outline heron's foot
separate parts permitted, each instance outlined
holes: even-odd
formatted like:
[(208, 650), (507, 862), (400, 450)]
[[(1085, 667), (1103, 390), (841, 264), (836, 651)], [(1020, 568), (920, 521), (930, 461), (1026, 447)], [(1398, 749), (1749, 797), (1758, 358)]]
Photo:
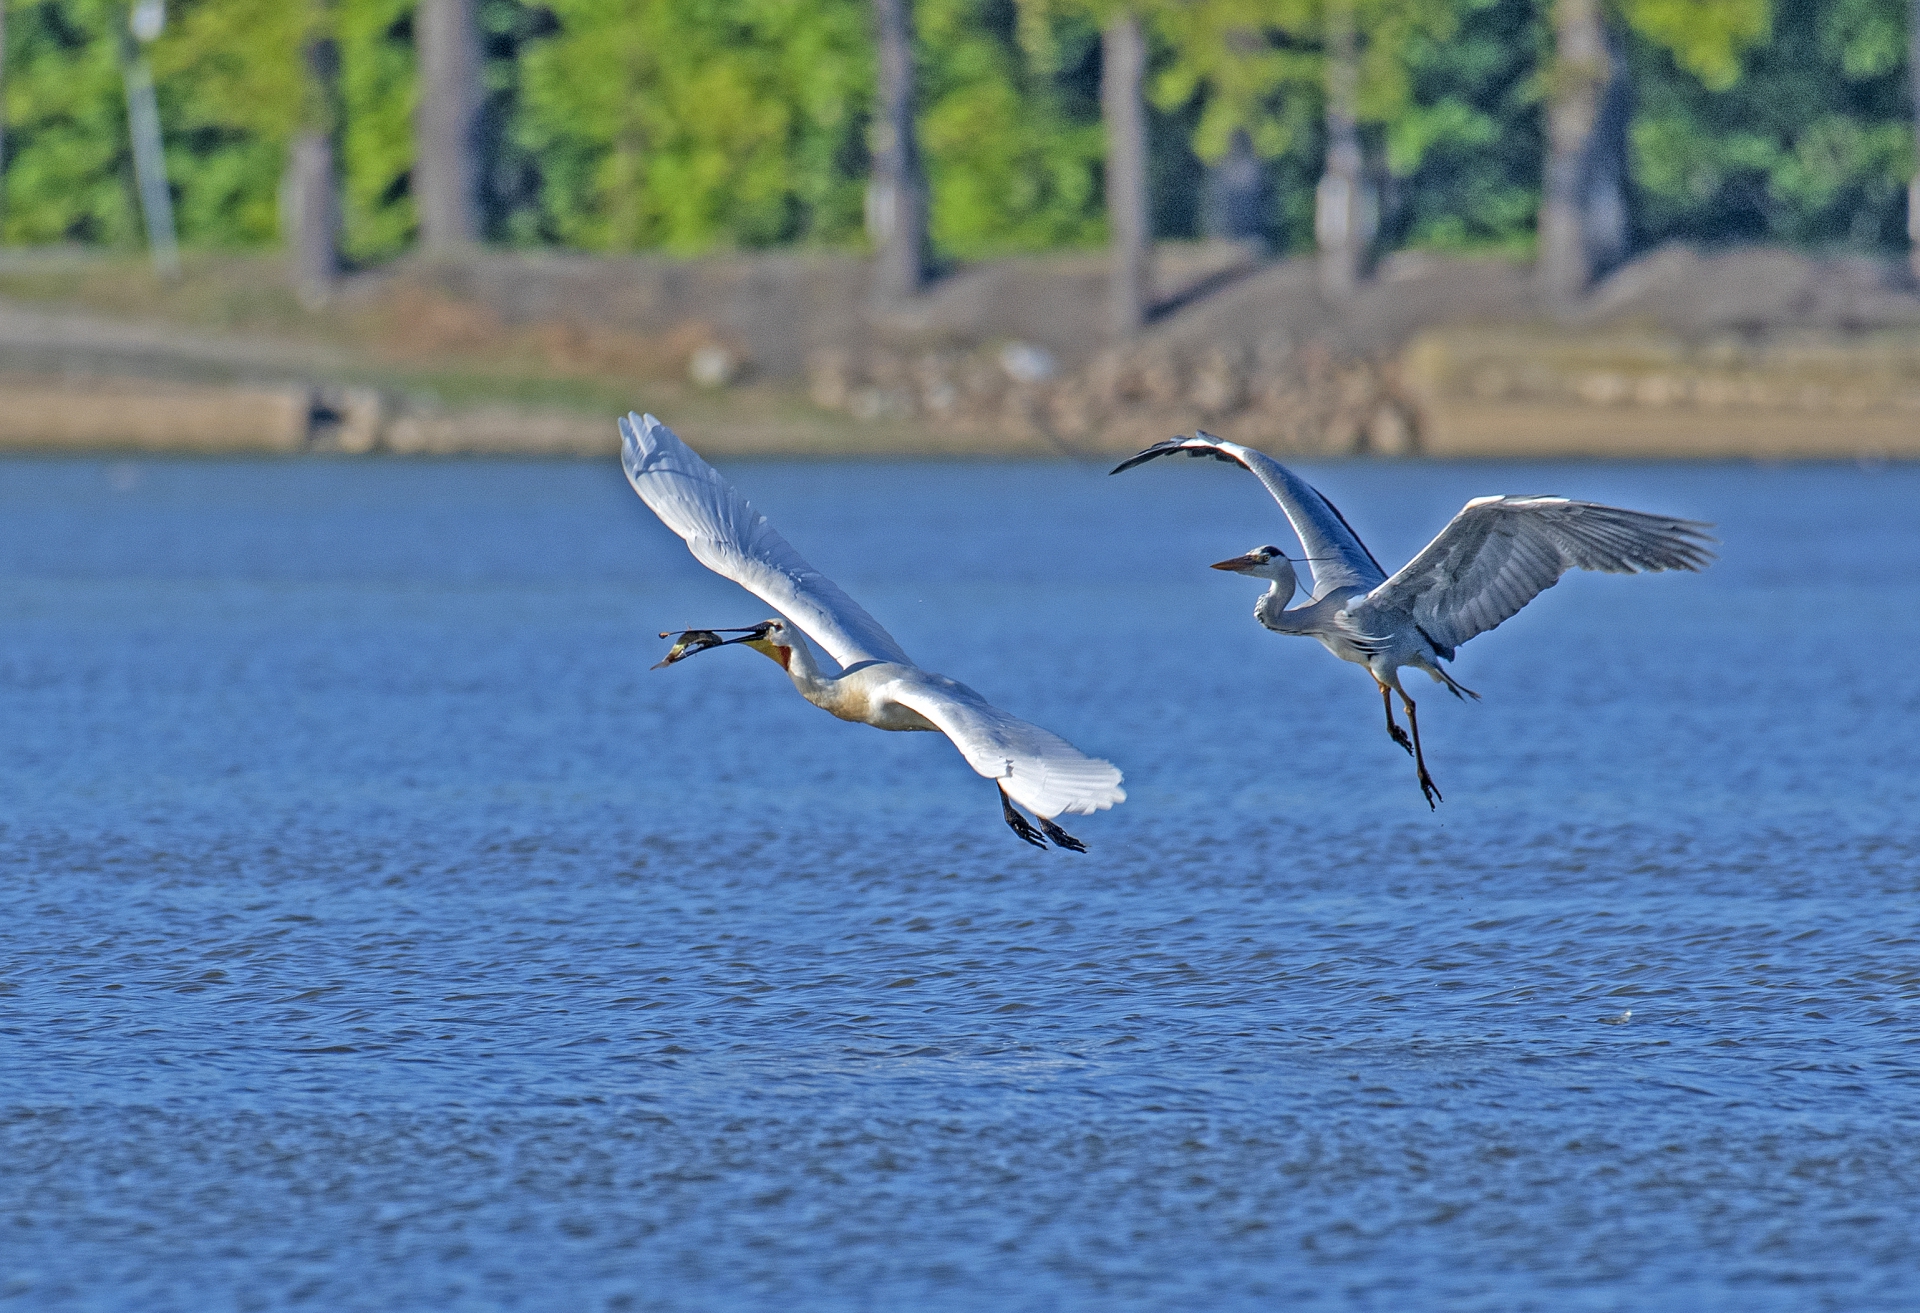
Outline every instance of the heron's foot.
[(1397, 724), (1389, 722), (1389, 730), (1391, 738), (1411, 756), (1414, 752), (1413, 742), (1404, 729)]
[(1422, 764), (1419, 768), (1419, 782), (1425, 799), (1429, 804), (1430, 810), (1437, 810), (1437, 802), (1445, 799), (1425, 767)]
[[(1004, 789), (1000, 789), (1002, 803), (1003, 817), (1015, 834), (1025, 842), (1044, 849), (1047, 845), (1042, 836), (1012, 804)], [(1042, 825), (1050, 824), (1043, 819)]]
[(1069, 834), (1047, 817), (1039, 817), (1038, 822), (1041, 829), (1045, 834), (1057, 847), (1076, 852), (1085, 853), (1087, 849), (1083, 842)]

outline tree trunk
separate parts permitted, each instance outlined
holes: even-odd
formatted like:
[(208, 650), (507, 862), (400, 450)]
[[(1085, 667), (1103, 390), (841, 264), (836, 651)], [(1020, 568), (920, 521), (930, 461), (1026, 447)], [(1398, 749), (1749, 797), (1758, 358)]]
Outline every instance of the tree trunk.
[(119, 40), (128, 115), (128, 138), (133, 158), (136, 190), (156, 274), (163, 279), (176, 278), (181, 270), (172, 200), (165, 166), (164, 145), (150, 60), (138, 46), (131, 32), (123, 28)]
[(1629, 218), (1627, 206), (1628, 159), (1632, 101), (1625, 46), (1618, 33), (1603, 32), (1609, 72), (1601, 91), (1596, 126), (1588, 147), (1581, 193), (1581, 228), (1589, 279), (1605, 275), (1625, 258), (1629, 245)]
[(1219, 162), (1209, 168), (1202, 229), (1208, 237), (1244, 243), (1263, 243), (1268, 209), (1266, 168), (1255, 152), (1248, 132), (1236, 128), (1231, 137), (1228, 152)]
[(419, 104), (415, 122), (416, 154), (412, 180), (423, 248), (430, 254), (455, 253), (478, 242), (480, 234), (476, 122), (481, 103), (481, 55), (474, 15), (474, 0), (419, 0), (414, 23), (419, 67)]
[(302, 88), (301, 124), (290, 146), (283, 196), (283, 234), (290, 247), (293, 283), (301, 303), (313, 309), (329, 300), (339, 271), (338, 248), (340, 213), (334, 139), (337, 122), (338, 47), (332, 31), (331, 0), (307, 0), (309, 21), (301, 57), (306, 85)]
[[(1908, 12), (1909, 24), (1909, 75), (1916, 132), (1916, 141), (1920, 141), (1920, 0), (1910, 0)], [(1910, 244), (1909, 263), (1916, 277), (1920, 279), (1920, 172), (1917, 172), (1909, 185), (1907, 228)]]
[(1101, 104), (1107, 142), (1105, 186), (1111, 245), (1109, 328), (1116, 339), (1131, 336), (1145, 323), (1149, 302), (1151, 240), (1147, 174), (1148, 152), (1146, 112), (1143, 93), (1146, 59), (1145, 39), (1137, 16), (1124, 12), (1106, 27), (1102, 36)]
[(1351, 296), (1360, 276), (1369, 237), (1364, 220), (1363, 157), (1357, 122), (1358, 67), (1353, 0), (1331, 0), (1326, 15), (1326, 121), (1328, 141), (1325, 170), (1316, 190), (1315, 222), (1321, 289), (1328, 300), (1343, 301)]
[(299, 301), (310, 309), (323, 305), (330, 299), (339, 272), (338, 253), (339, 210), (333, 141), (326, 132), (303, 130), (291, 142), (284, 196), (286, 234), (290, 248), (293, 281)]
[(926, 186), (920, 172), (914, 116), (915, 102), (910, 0), (874, 0), (879, 62), (879, 102), (867, 204), (867, 227), (876, 249), (874, 296), (881, 303), (899, 303), (919, 294), (926, 280), (928, 247)]
[(1585, 292), (1593, 271), (1585, 218), (1591, 151), (1599, 124), (1610, 61), (1598, 0), (1553, 0), (1555, 48), (1548, 88), (1547, 128), (1548, 154), (1544, 169), (1542, 202), (1538, 218), (1536, 275), (1542, 297), (1550, 305), (1565, 306)]

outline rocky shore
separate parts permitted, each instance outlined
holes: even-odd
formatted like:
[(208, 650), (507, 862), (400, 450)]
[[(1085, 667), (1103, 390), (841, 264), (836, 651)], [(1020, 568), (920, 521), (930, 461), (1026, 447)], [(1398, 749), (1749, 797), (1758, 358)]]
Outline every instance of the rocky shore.
[(1098, 333), (1105, 266), (1096, 256), (1024, 258), (957, 270), (906, 311), (873, 312), (862, 261), (838, 255), (741, 256), (702, 261), (491, 255), (452, 265), (406, 265), (357, 276), (332, 306), (310, 313), (290, 302), (272, 260), (197, 261), (178, 284), (159, 285), (136, 266), (75, 253), (0, 256), (0, 449), (209, 452), (606, 455), (615, 445), (610, 416), (632, 405), (669, 414), (694, 442), (720, 455), (1110, 455), (1197, 425), (1278, 452), (1318, 456), (1920, 457), (1920, 298), (1895, 262), (1753, 249), (1711, 254), (1667, 248), (1616, 271), (1575, 315), (1544, 316), (1523, 266), (1492, 258), (1395, 257), (1347, 304), (1326, 304), (1307, 261), (1264, 262), (1238, 246), (1166, 247), (1156, 263), (1161, 310), (1141, 336), (1116, 346)]

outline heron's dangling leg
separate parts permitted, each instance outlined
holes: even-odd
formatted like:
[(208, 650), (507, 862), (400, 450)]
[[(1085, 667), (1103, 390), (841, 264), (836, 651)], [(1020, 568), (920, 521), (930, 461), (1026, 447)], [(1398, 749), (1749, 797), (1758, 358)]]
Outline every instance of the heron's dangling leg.
[(1405, 732), (1398, 725), (1394, 718), (1391, 706), (1391, 691), (1385, 683), (1379, 684), (1387, 725), (1391, 738), (1411, 755), (1414, 753), (1414, 745)]
[[(1016, 835), (1026, 842), (1044, 849), (1047, 845), (1041, 835), (1013, 805), (1004, 788), (997, 785), (1001, 797), (1003, 816)], [(1042, 825), (1049, 824), (1043, 820)]]
[(1420, 742), (1415, 703), (1402, 692), (1402, 701), (1412, 732), (1412, 750), (1417, 766), (1420, 786), (1431, 810), (1437, 809), (1437, 801), (1444, 799), (1431, 777), (1425, 764)]
[(1065, 831), (1051, 820), (1043, 816), (1037, 816), (1038, 824), (1047, 837), (1058, 847), (1072, 851), (1083, 853), (1087, 851), (1086, 845)]

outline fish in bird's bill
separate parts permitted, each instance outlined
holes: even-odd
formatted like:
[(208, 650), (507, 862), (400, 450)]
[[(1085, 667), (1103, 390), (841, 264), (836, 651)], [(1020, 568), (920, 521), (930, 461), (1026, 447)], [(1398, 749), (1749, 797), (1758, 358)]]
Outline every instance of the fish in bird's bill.
[[(674, 637), (677, 633), (677, 640), (664, 658), (650, 668), (656, 670), (675, 663), (697, 653), (714, 647), (747, 641), (753, 637), (765, 633), (767, 626), (763, 625), (716, 630), (706, 629), (692, 629), (684, 631), (664, 631), (658, 635), (662, 638)], [(724, 633), (736, 633), (744, 636), (740, 638), (726, 639), (720, 636)]]
[[(676, 660), (684, 660), (695, 653), (705, 653), (709, 647), (725, 647), (730, 643), (739, 643), (739, 639), (724, 639), (719, 633), (753, 633), (753, 630), (680, 630), (678, 640), (666, 652), (666, 656), (653, 663), (652, 670), (659, 670), (660, 666), (672, 666)], [(662, 630), (659, 637), (674, 637), (674, 630)]]
[[(676, 641), (663, 659), (650, 668), (656, 670), (675, 663), (695, 653), (723, 644), (725, 640), (712, 631), (695, 629), (681, 632)], [(661, 632), (661, 638), (672, 636), (672, 631)]]

